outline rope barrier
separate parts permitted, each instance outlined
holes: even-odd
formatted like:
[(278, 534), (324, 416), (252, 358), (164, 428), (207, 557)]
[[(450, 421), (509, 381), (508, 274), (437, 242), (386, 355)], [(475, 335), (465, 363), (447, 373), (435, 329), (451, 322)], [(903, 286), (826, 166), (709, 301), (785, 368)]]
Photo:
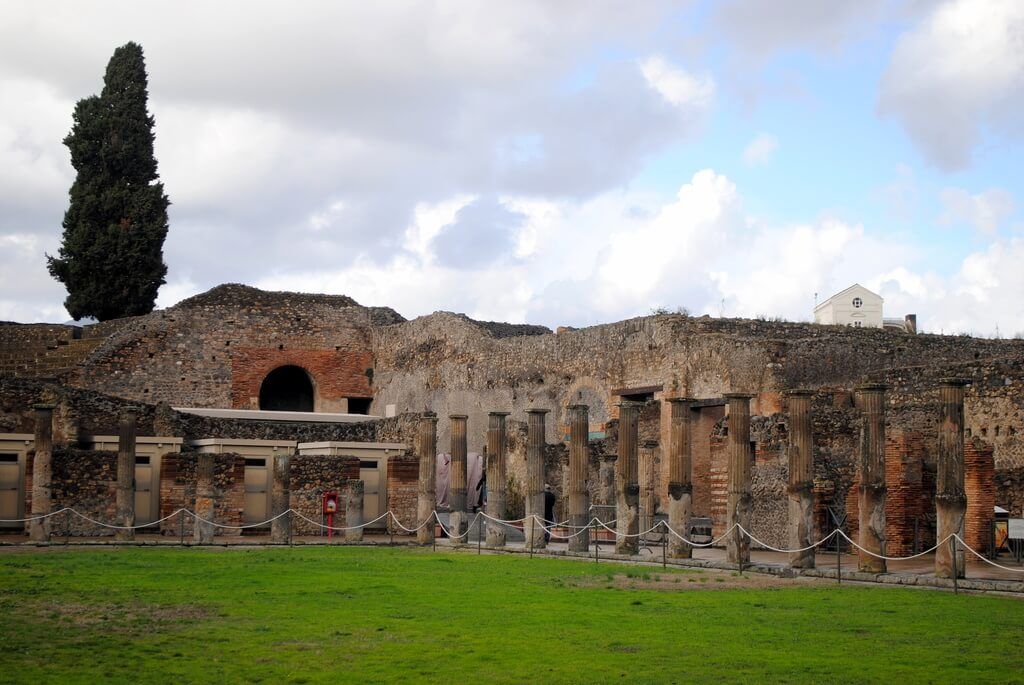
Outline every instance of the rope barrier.
[[(300, 512), (290, 508), (265, 521), (237, 526), (223, 524), (206, 519), (185, 508), (180, 508), (158, 520), (149, 523), (129, 526), (106, 523), (92, 518), (68, 506), (53, 512), (19, 519), (0, 519), (0, 523), (27, 523), (69, 513), (97, 526), (119, 530), (132, 530), (152, 527), (182, 514), (187, 514), (195, 520), (223, 529), (240, 530), (266, 526), (284, 516), (291, 514), (319, 528), (337, 531), (348, 531), (367, 527), (390, 517), (399, 528), (408, 533), (415, 533), (436, 520), (437, 524), (449, 538), (468, 538), (470, 528), (482, 518), (495, 523), (519, 529), (515, 524), (524, 523), (531, 518), (554, 539), (569, 540), (591, 530), (596, 525), (612, 533), (617, 537), (638, 538), (662, 529), (690, 546), (697, 548), (709, 548), (729, 538), (737, 529), (762, 548), (779, 553), (798, 553), (817, 548), (835, 537), (841, 537), (858, 550), (870, 556), (888, 561), (906, 561), (916, 559), (934, 552), (953, 538), (967, 551), (985, 563), (1003, 570), (1016, 573), (1024, 573), (1024, 568), (1012, 568), (994, 562), (972, 548), (957, 534), (951, 534), (928, 549), (916, 554), (902, 557), (888, 556), (873, 552), (860, 545), (840, 529), (836, 529), (821, 539), (805, 547), (790, 549), (775, 547), (759, 539), (739, 524), (734, 524), (720, 536), (706, 543), (692, 541), (676, 531), (664, 521), (660, 521), (646, 531), (633, 534), (621, 533), (610, 525), (596, 517), (591, 518), (585, 526), (573, 526), (565, 522), (548, 525), (537, 515), (510, 520), (500, 519), (481, 511), (468, 521), (466, 534), (455, 535), (450, 528), (441, 523), (437, 510), (433, 511), (430, 517), (415, 528), (407, 528), (391, 510), (371, 520), (355, 526), (329, 526), (309, 518)], [(562, 527), (577, 531), (568, 535), (558, 535), (553, 529)]]

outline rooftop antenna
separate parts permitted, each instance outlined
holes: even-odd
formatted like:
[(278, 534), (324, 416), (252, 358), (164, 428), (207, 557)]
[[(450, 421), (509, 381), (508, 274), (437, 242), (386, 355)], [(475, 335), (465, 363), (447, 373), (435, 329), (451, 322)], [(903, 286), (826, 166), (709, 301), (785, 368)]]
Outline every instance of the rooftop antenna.
[(719, 313), (720, 318), (724, 318), (725, 303), (725, 299), (723, 298), (722, 297), (720, 304), (720, 315)]
[(818, 300), (818, 294), (816, 291), (814, 294), (814, 304), (815, 308), (816, 308)]

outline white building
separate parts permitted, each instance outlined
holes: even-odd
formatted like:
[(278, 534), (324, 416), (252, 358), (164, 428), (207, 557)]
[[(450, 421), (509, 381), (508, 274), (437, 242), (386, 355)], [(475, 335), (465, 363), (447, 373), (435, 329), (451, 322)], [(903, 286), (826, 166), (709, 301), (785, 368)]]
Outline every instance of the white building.
[(814, 309), (814, 317), (815, 323), (827, 325), (839, 325), (869, 328), (888, 328), (900, 330), (910, 333), (917, 333), (916, 314), (909, 314), (902, 318), (884, 318), (883, 313), (883, 297), (858, 284), (854, 284), (817, 305)]
[(828, 325), (839, 325), (869, 328), (883, 328), (883, 298), (857, 283), (819, 303), (814, 309), (814, 317), (815, 323)]

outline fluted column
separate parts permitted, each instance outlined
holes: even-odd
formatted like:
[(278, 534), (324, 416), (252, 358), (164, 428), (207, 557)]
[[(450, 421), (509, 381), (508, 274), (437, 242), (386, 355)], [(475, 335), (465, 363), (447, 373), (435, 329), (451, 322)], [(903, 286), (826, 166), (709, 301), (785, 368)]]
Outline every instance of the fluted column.
[(271, 514), (274, 519), (271, 524), (271, 542), (276, 543), (288, 543), (291, 535), (291, 515), (280, 515), (290, 508), (290, 472), (291, 454), (278, 454), (273, 457), (272, 462), (273, 468), (272, 479), (271, 505), (272, 509)]
[[(812, 392), (804, 390), (787, 391), (789, 416), (789, 430), (788, 463), (789, 479), (787, 491), (788, 495), (788, 544), (791, 549), (802, 549), (812, 545), (814, 526), (813, 475), (813, 454), (811, 408)], [(789, 553), (789, 565), (794, 568), (815, 568), (815, 549)]]
[[(751, 526), (752, 508), (751, 477), (753, 457), (750, 442), (750, 400), (753, 394), (737, 393), (725, 394), (728, 404), (728, 461), (727, 530), (737, 525), (749, 532)], [(738, 527), (732, 531), (727, 539), (727, 561), (741, 566), (750, 562), (750, 540)]]
[[(31, 516), (36, 517), (51, 513), (52, 503), (52, 451), (53, 405), (45, 404), (35, 404), (35, 432), (34, 447), (35, 453), (33, 461)], [(34, 519), (29, 523), (30, 539), (36, 542), (49, 542), (51, 527), (51, 517)]]
[(435, 523), (433, 514), (436, 504), (436, 446), (437, 416), (428, 412), (420, 421), (417, 436), (417, 452), (419, 459), (419, 475), (417, 495), (417, 543), (423, 545), (433, 544), (435, 534)]
[[(937, 543), (954, 534), (963, 538), (967, 505), (965, 484), (964, 449), (964, 402), (966, 379), (945, 379), (939, 389), (941, 412), (939, 431), (936, 489)], [(945, 542), (936, 549), (935, 564), (936, 576), (946, 578), (965, 577), (965, 553), (960, 543), (956, 543), (955, 557), (951, 543)]]
[(450, 447), (451, 461), (449, 467), (450, 492), (449, 497), (450, 511), (449, 526), (451, 534), (451, 544), (457, 546), (463, 544), (467, 541), (468, 525), (468, 515), (466, 510), (467, 494), (467, 416), (462, 414), (453, 414), (449, 416), (451, 422), (450, 431)]
[[(506, 495), (506, 418), (509, 412), (490, 412), (487, 436), (486, 474), (487, 482), (487, 495), (486, 514), (496, 519), (505, 519)], [(505, 525), (488, 520), (486, 528), (486, 544), (490, 547), (503, 547), (507, 541)]]
[(544, 529), (536, 522), (544, 520), (545, 489), (544, 448), (546, 443), (545, 424), (547, 409), (536, 408), (527, 410), (528, 433), (526, 451), (526, 491), (524, 531), (527, 546), (536, 549), (546, 547)]
[(568, 547), (570, 551), (586, 552), (590, 543), (590, 533), (588, 528), (590, 503), (588, 478), (589, 470), (589, 409), (587, 405), (572, 405), (567, 408), (570, 427), (569, 469), (567, 493), (568, 497), (568, 515), (570, 526), (569, 533), (575, 535), (568, 540)]
[(344, 537), (347, 542), (358, 542), (363, 540), (363, 528), (361, 527), (364, 522), (363, 512), (364, 504), (364, 482), (360, 479), (348, 479), (347, 490), (345, 494), (345, 513), (346, 517)]
[[(692, 464), (691, 441), (691, 414), (692, 400), (688, 398), (670, 398), (669, 462), (668, 506), (669, 526), (673, 531), (688, 538), (690, 533), (690, 521), (692, 514)], [(674, 535), (669, 535), (668, 554), (674, 558), (692, 558), (692, 547)]]
[(214, 540), (215, 528), (213, 524), (215, 513), (215, 497), (214, 476), (215, 454), (199, 453), (197, 457), (195, 513), (199, 518), (195, 519), (194, 534), (194, 540), (200, 544), (212, 544)]
[[(134, 526), (136, 518), (135, 503), (136, 429), (138, 424), (135, 410), (127, 410), (122, 414), (119, 425), (116, 496), (116, 507), (118, 526)], [(130, 541), (135, 539), (135, 529), (116, 529), (115, 539), (122, 541)]]
[(616, 473), (616, 509), (617, 527), (616, 552), (620, 554), (636, 554), (639, 549), (639, 540), (636, 536), (639, 532), (638, 436), (638, 420), (641, 403), (623, 401), (619, 407), (618, 457), (615, 463)]
[(859, 550), (859, 569), (864, 572), (881, 573), (886, 571), (886, 561), (868, 553), (884, 555), (886, 546), (885, 518), (886, 483), (885, 468), (885, 384), (864, 384), (857, 388), (862, 417), (859, 471), (860, 482), (858, 503), (859, 539), (858, 544), (868, 551)]

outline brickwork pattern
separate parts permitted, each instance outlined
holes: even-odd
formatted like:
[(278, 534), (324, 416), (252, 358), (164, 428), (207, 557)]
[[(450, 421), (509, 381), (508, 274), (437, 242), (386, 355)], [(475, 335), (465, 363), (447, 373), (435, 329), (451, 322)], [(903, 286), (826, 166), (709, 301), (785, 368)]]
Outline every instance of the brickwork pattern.
[(270, 372), (282, 366), (293, 365), (304, 369), (312, 379), (314, 387), (315, 407), (317, 411), (342, 411), (340, 399), (349, 397), (372, 398), (370, 379), (372, 375), (372, 356), (366, 351), (346, 351), (336, 350), (280, 348), (276, 347), (237, 347), (231, 354), (231, 406), (235, 408), (258, 409), (261, 384)]

